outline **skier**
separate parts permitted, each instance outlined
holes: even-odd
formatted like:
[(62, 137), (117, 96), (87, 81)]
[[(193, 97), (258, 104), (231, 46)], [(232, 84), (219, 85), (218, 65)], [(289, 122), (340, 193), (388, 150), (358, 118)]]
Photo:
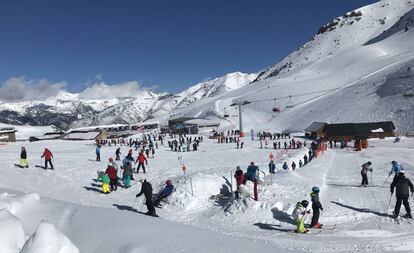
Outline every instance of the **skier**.
[(254, 182), (257, 180), (257, 176), (259, 172), (259, 170), (258, 166), (255, 165), (254, 162), (251, 162), (247, 169), (247, 171), (244, 178), (245, 183), (248, 180)]
[(102, 190), (104, 194), (108, 194), (110, 193), (109, 186), (110, 180), (107, 174), (105, 174), (107, 173), (103, 174), (102, 179)]
[(138, 163), (137, 172), (138, 174), (139, 172), (139, 170), (142, 165), (143, 171), (143, 173), (146, 173), (144, 163), (144, 161), (147, 166), (148, 164), (148, 162), (144, 154), (143, 150), (142, 149), (138, 156), (136, 161), (135, 164)]
[(284, 170), (289, 170), (289, 168), (286, 162), (285, 161), (282, 167)]
[(366, 163), (362, 164), (361, 174), (362, 178), (361, 186), (365, 187), (368, 186), (368, 177), (367, 175), (369, 170), (372, 174), (372, 170), (373, 171), (371, 167), (372, 163), (369, 161)]
[(53, 155), (51, 151), (49, 149), (45, 148), (43, 153), (41, 157), (42, 159), (44, 156), (45, 162), (45, 168), (43, 169), (47, 170), (47, 167), (48, 163), (49, 163), (52, 170), (54, 170), (52, 162)]
[(125, 188), (129, 188), (131, 186), (130, 183), (131, 178), (133, 173), (132, 165), (131, 164), (128, 160), (125, 165), (123, 167), (123, 185)]
[(397, 199), (394, 211), (394, 217), (397, 219), (399, 216), (401, 205), (403, 203), (406, 210), (406, 215), (403, 217), (408, 218), (412, 218), (412, 216), (410, 206), (408, 201), (409, 195), (409, 191), (410, 189), (412, 196), (414, 193), (414, 187), (411, 181), (407, 178), (406, 178), (403, 170), (401, 170), (394, 178), (394, 179), (390, 187), (391, 194), (393, 194), (394, 190), (395, 187), (396, 189), (396, 197)]
[(313, 214), (311, 223), (310, 227), (313, 228), (321, 228), (322, 226), (319, 222), (320, 210), (324, 211), (323, 210), (322, 204), (320, 203), (319, 196), (319, 191), (320, 191), (319, 187), (315, 186), (312, 189), (312, 193), (310, 194), (312, 202), (312, 208)]
[(395, 175), (393, 176), (395, 176), (400, 172), (404, 170), (402, 166), (397, 162), (396, 161), (392, 161), (392, 163), (391, 161), (392, 167), (389, 173), (389, 176), (391, 176), (394, 171)]
[(148, 182), (146, 181), (145, 177), (141, 177), (140, 181), (142, 184), (141, 190), (136, 196), (137, 198), (144, 194), (145, 198), (145, 203), (147, 207), (148, 211), (146, 214), (148, 215), (157, 217), (155, 209), (152, 202), (152, 185)]
[(96, 150), (96, 161), (100, 161), (100, 150), (101, 146), (99, 145), (97, 145)]
[(174, 187), (171, 180), (169, 178), (166, 182), (166, 184), (160, 192), (158, 193), (156, 198), (154, 202), (154, 206), (159, 207), (161, 201), (171, 195), (174, 189)]
[(105, 172), (108, 176), (110, 180), (109, 185), (110, 183), (110, 190), (112, 191), (116, 191), (117, 189), (117, 172), (115, 168), (113, 167), (111, 163), (109, 163), (107, 168)]
[(236, 170), (234, 176), (235, 177), (237, 189), (236, 188), (235, 197), (238, 198), (239, 198), (239, 192), (238, 190), (241, 184), (245, 183), (244, 174), (239, 165), (238, 167), (237, 165)]
[(300, 169), (303, 165), (303, 163), (301, 159), (299, 161), (299, 167)]
[(116, 157), (117, 158), (114, 160), (118, 160), (119, 162), (121, 153), (120, 148), (117, 148), (115, 153)]
[(115, 168), (116, 171), (118, 171), (118, 164), (114, 161), (112, 157), (111, 157), (107, 160), (109, 161), (108, 164)]
[(310, 212), (310, 210), (307, 210), (307, 207), (309, 203), (307, 200), (303, 200), (302, 202), (297, 202), (297, 203), (294, 210), (293, 209), (292, 217), (294, 218), (297, 225), (297, 227), (295, 231), (297, 233), (307, 233), (308, 231), (309, 230), (305, 229), (304, 224), (306, 217)]
[(273, 160), (271, 160), (269, 164), (269, 173), (274, 174), (275, 172), (276, 167)]
[(296, 163), (293, 161), (291, 165), (292, 169), (293, 172), (296, 168)]
[(304, 164), (305, 166), (308, 162), (308, 158), (306, 154), (305, 154), (303, 158), (304, 160)]
[(27, 153), (25, 149), (25, 147), (21, 147), (20, 162), (20, 166), (23, 168), (28, 168), (29, 166), (29, 164), (27, 158)]
[(236, 170), (234, 176), (236, 180), (237, 189), (241, 184), (243, 184), (244, 180), (244, 174), (239, 165), (238, 167), (237, 165)]

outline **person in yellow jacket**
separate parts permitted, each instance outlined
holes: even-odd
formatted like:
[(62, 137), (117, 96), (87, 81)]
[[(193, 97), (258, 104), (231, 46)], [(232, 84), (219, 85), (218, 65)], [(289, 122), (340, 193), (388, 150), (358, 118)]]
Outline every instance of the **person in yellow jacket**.
[(105, 173), (102, 177), (102, 190), (104, 194), (109, 194), (110, 192), (109, 186), (110, 180), (107, 174)]

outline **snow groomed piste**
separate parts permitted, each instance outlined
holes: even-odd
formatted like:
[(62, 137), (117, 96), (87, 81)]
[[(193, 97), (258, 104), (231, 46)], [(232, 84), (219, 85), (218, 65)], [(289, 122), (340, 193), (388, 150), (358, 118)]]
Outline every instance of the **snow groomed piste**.
[[(390, 179), (385, 182), (391, 167), (390, 160), (396, 160), (402, 164), (408, 178), (412, 178), (413, 164), (409, 158), (413, 155), (413, 139), (404, 137), (396, 144), (393, 139), (371, 140), (369, 149), (358, 152), (351, 148), (329, 148), (304, 166), (291, 170), (291, 163), (304, 157), (311, 142), (307, 140), (307, 147), (296, 149), (276, 149), (262, 141), (243, 138), (244, 147), (237, 149), (236, 143), (220, 143), (205, 136), (197, 151), (183, 152), (173, 152), (167, 144), (168, 138), (155, 151), (155, 158), (148, 158), (147, 173), (135, 174), (130, 188), (124, 189), (120, 181), (117, 190), (105, 195), (101, 193), (100, 183), (94, 181), (97, 171), (106, 169), (108, 158), (114, 156), (117, 146), (101, 146), (101, 162), (91, 162), (96, 155), (94, 142), (50, 141), (25, 143), (30, 168), (18, 168), (14, 166), (19, 157), (21, 143), (10, 143), (0, 147), (1, 160), (5, 174), (0, 180), (3, 193), (0, 201), (10, 214), (4, 216), (8, 225), (10, 221), (21, 236), (24, 230), (25, 238), (1, 243), (21, 249), (26, 239), (35, 232), (42, 238), (42, 231), (61, 231), (65, 236), (59, 236), (51, 232), (63, 246), (65, 237), (82, 252), (95, 252), (109, 248), (113, 252), (125, 252), (143, 247), (149, 251), (173, 246), (188, 253), (203, 244), (207, 251), (228, 252), (235, 248), (243, 253), (253, 248), (268, 252), (278, 249), (282, 252), (296, 251), (313, 251), (330, 252), (339, 250), (351, 252), (356, 251), (381, 252), (390, 250), (403, 251), (413, 246), (410, 241), (414, 235), (411, 231), (411, 220), (403, 219), (397, 224), (392, 216), (395, 203), (395, 195), (390, 199)], [(320, 186), (320, 201), (323, 206), (320, 216), (323, 229), (308, 228), (311, 221), (312, 211), (304, 222), (309, 234), (295, 234), (296, 224), (291, 214), (297, 202), (304, 200), (311, 202), (310, 193), (313, 186)], [(142, 185), (138, 180), (144, 175), (156, 194), (165, 184), (166, 179), (171, 179), (176, 189), (156, 210), (161, 219), (140, 215), (147, 211), (143, 197), (135, 198)], [(258, 201), (254, 200), (253, 183), (248, 181), (245, 194), (237, 200), (232, 193), (236, 188), (236, 181), (233, 177), (237, 164), (245, 172), (252, 160), (258, 166), (261, 174), (258, 186)], [(47, 146), (53, 153), (55, 170), (42, 170), (34, 166)], [(371, 160), (373, 172), (369, 172), (369, 185), (361, 188), (361, 164)], [(178, 232), (188, 234), (194, 245), (190, 247), (174, 234)], [(276, 164), (276, 174), (269, 174), (268, 166), (271, 153)], [(145, 240), (148, 236), (157, 238), (160, 234), (174, 238), (164, 242), (159, 240)], [(202, 240), (206, 234), (219, 240), (221, 245)], [(121, 146), (122, 157), (128, 153), (130, 146)], [(289, 163), (289, 170), (281, 169), (284, 162)], [(296, 136), (294, 138), (303, 143), (304, 138)], [(35, 196), (23, 193), (36, 192)], [(41, 220), (51, 225), (41, 225)], [(280, 139), (289, 143), (291, 139)], [(137, 151), (133, 150), (133, 156), (137, 156)], [(400, 214), (405, 215), (404, 206)], [(185, 178), (183, 172), (183, 162), (185, 169)], [(102, 228), (106, 233), (99, 233)], [(35, 244), (32, 238), (30, 245)]]

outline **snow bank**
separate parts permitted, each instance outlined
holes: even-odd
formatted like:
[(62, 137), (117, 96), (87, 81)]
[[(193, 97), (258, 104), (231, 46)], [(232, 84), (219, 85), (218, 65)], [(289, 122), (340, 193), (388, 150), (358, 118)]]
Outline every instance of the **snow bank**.
[(54, 225), (43, 220), (38, 226), (35, 233), (31, 236), (22, 249), (21, 253), (78, 253), (79, 251), (77, 247), (63, 234), (58, 230), (56, 229)]
[(11, 213), (15, 215), (18, 211), (22, 210), (24, 206), (30, 204), (34, 203), (40, 199), (39, 195), (35, 193), (24, 194), (19, 196), (9, 195), (9, 194), (5, 192), (0, 194), (0, 209), (5, 209), (9, 211)]
[(23, 246), (25, 241), (25, 238), (23, 226), (20, 220), (10, 212), (5, 209), (0, 209), (0, 248), (2, 253), (18, 253)]

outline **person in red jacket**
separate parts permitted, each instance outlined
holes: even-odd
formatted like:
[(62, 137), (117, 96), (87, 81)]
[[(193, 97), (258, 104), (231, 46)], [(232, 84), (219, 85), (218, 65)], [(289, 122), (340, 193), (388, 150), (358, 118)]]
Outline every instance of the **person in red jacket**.
[(117, 170), (113, 167), (111, 163), (109, 163), (107, 168), (105, 172), (108, 176), (110, 180), (110, 190), (112, 191), (116, 191), (117, 189)]
[(237, 166), (236, 169), (236, 171), (234, 176), (236, 180), (237, 189), (235, 193), (237, 199), (238, 198), (239, 198), (238, 190), (240, 185), (243, 184), (244, 180), (244, 173), (241, 169), (240, 166)]
[(54, 168), (52, 162), (53, 155), (52, 153), (49, 149), (45, 148), (43, 153), (41, 157), (42, 159), (44, 156), (45, 164), (45, 168), (43, 169), (47, 170), (48, 163), (49, 163), (52, 170), (54, 170)]
[(138, 163), (137, 172), (138, 174), (139, 172), (139, 170), (142, 165), (143, 171), (143, 173), (146, 173), (144, 163), (144, 161), (147, 166), (148, 164), (148, 162), (144, 154), (143, 150), (141, 150), (141, 152), (139, 154), (137, 159), (136, 160), (135, 164)]

